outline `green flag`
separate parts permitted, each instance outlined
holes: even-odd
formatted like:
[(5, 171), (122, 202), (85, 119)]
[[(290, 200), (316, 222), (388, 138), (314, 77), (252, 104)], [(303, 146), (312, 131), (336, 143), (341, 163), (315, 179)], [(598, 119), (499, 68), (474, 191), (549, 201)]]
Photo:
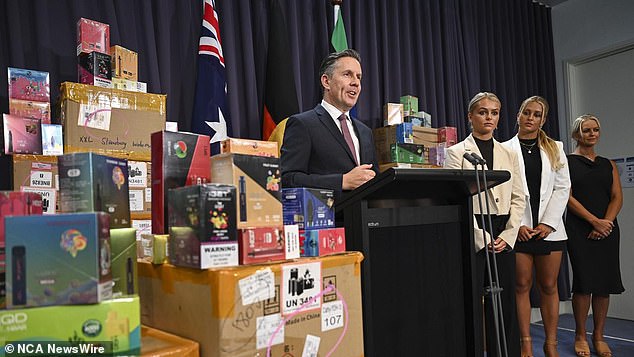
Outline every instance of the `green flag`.
[(340, 9), (336, 9), (337, 16), (336, 16), (334, 29), (332, 35), (331, 39), (331, 43), (334, 49), (338, 52), (343, 50), (348, 49), (348, 46), (346, 34), (342, 16)]

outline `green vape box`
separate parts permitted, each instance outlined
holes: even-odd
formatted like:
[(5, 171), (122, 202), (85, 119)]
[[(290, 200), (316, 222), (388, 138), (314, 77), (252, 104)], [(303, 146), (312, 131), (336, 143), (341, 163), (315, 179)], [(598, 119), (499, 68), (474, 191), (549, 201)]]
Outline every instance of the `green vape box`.
[(416, 163), (420, 164), (425, 163), (424, 156), (424, 145), (414, 144), (395, 143), (390, 146), (391, 161), (399, 163)]
[(136, 229), (132, 228), (119, 228), (110, 230), (110, 237), (112, 257), (111, 269), (112, 271), (113, 289), (112, 294), (114, 298), (127, 295), (138, 294), (137, 271), (137, 252)]
[(45, 341), (50, 342), (105, 343), (106, 352), (118, 355), (124, 351), (128, 355), (139, 355), (141, 340), (140, 311), (139, 296), (131, 296), (107, 301), (94, 305), (54, 306), (0, 311), (0, 356), (5, 356), (4, 346), (9, 342)]

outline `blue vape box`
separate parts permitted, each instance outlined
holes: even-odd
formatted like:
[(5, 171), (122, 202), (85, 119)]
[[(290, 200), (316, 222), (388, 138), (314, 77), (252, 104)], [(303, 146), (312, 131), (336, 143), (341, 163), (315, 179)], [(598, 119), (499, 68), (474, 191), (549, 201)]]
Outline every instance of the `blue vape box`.
[(312, 188), (282, 188), (283, 215), (284, 225), (298, 224), (299, 229), (306, 229), (327, 228), (334, 227), (335, 222), (334, 205), (334, 194), (333, 190)]

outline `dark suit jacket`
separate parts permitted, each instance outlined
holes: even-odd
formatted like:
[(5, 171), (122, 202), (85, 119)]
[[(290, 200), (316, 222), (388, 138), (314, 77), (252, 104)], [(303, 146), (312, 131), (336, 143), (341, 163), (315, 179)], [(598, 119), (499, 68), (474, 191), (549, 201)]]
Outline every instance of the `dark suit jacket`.
[[(334, 190), (336, 198), (340, 198), (342, 191), (342, 176), (356, 166), (354, 158), (346, 143), (342, 133), (326, 110), (321, 105), (317, 105), (314, 109), (292, 116), (287, 120), (281, 153), (282, 187), (305, 187), (326, 188)], [(371, 129), (360, 121), (353, 118), (352, 120), (355, 132), (359, 140), (360, 154), (360, 164), (373, 164), (373, 168), (378, 174), (378, 167), (375, 155), (375, 149)]]

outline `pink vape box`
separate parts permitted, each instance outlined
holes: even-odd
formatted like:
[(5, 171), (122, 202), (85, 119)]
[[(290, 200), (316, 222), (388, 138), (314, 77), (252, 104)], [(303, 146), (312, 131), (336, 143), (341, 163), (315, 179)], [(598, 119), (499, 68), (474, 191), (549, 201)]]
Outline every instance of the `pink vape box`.
[(48, 102), (50, 101), (50, 77), (48, 72), (38, 71), (26, 69), (14, 68), (8, 67), (8, 90), (10, 99), (17, 99), (29, 101)]
[(50, 124), (50, 106), (49, 102), (45, 102), (29, 101), (14, 99), (9, 99), (9, 110), (10, 114), (16, 116), (26, 118), (36, 119), (40, 119), (43, 124)]
[(95, 51), (107, 54), (110, 54), (110, 36), (109, 25), (98, 22), (90, 19), (80, 18), (77, 24), (77, 55), (83, 52), (88, 53)]
[(241, 265), (246, 264), (251, 264), (285, 260), (286, 258), (283, 227), (262, 227), (258, 228), (239, 229), (238, 233), (239, 253), (240, 251), (239, 261)]
[(456, 127), (452, 127), (446, 126), (447, 127), (442, 127), (438, 129), (438, 142), (441, 143), (446, 143), (448, 147), (453, 145), (457, 143), (457, 129)]
[(4, 154), (42, 154), (41, 127), (41, 123), (39, 119), (32, 119), (3, 114)]

